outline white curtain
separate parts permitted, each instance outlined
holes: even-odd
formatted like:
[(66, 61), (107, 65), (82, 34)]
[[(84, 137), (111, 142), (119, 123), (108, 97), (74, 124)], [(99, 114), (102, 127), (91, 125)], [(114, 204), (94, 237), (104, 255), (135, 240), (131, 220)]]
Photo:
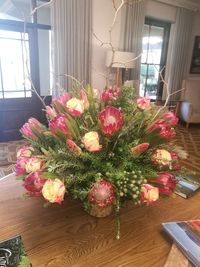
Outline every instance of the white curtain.
[[(90, 82), (91, 70), (91, 44), (92, 12), (92, 0), (54, 0), (52, 3), (52, 43), (53, 65), (54, 82), (58, 84), (66, 90), (68, 90), (73, 84), (71, 79), (63, 75), (65, 74), (70, 75), (77, 79), (85, 84)], [(58, 95), (58, 91), (55, 87), (54, 95)]]
[[(194, 12), (183, 8), (178, 8), (177, 11), (176, 22), (174, 28), (173, 37), (171, 41), (171, 49), (168, 59), (166, 73), (166, 78), (170, 92), (172, 93), (177, 91), (181, 89), (183, 79), (187, 76), (187, 71), (188, 71), (187, 67), (189, 63), (188, 60), (188, 53), (192, 35), (193, 22)], [(171, 96), (170, 100), (179, 100), (181, 93), (178, 93)]]
[[(134, 52), (136, 56), (140, 55), (142, 51), (142, 41), (144, 24), (145, 20), (146, 8), (147, 1), (146, 0), (138, 1), (133, 0), (128, 2), (122, 12), (122, 28), (123, 32), (122, 33), (124, 37), (123, 50), (129, 52)], [(135, 69), (132, 70), (129, 75), (129, 79), (132, 80), (139, 80), (140, 78), (140, 67), (141, 57), (139, 57), (135, 62)]]

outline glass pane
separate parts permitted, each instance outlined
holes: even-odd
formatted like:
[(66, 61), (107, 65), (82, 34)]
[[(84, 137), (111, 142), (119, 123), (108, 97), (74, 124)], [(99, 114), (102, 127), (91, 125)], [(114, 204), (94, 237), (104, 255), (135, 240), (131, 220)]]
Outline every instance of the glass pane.
[(147, 70), (147, 65), (145, 64), (141, 64), (140, 73), (140, 95), (143, 96), (145, 95), (145, 86), (146, 82)]
[(40, 24), (50, 25), (51, 24), (50, 21), (51, 16), (50, 13), (50, 4), (47, 3), (47, 1), (37, 1), (37, 7), (41, 6), (42, 7), (37, 10), (37, 22)]
[(3, 97), (3, 95), (1, 91), (0, 93), (0, 99), (4, 98)]
[(39, 56), (39, 60), (40, 80), (40, 91), (42, 96), (49, 95), (51, 94), (52, 88), (52, 77), (51, 58), (51, 48), (50, 44), (51, 44), (50, 40), (51, 36), (51, 32), (47, 30), (38, 30), (38, 38)]
[(159, 74), (159, 67), (154, 65), (148, 65), (147, 68), (147, 76), (146, 87), (146, 91), (145, 95), (151, 96), (149, 97), (152, 99), (156, 99), (156, 94), (158, 82)]
[(159, 27), (151, 26), (149, 40), (149, 45), (148, 58), (147, 62), (149, 63), (160, 64), (162, 48), (163, 40), (164, 29)]
[(31, 20), (32, 20), (30, 15), (31, 11), (31, 0), (23, 0), (25, 1), (14, 0), (10, 1), (0, 0), (0, 19), (7, 19), (11, 20), (24, 21), (24, 17), (27, 22), (31, 22)]
[(4, 92), (4, 98), (21, 98), (25, 97), (25, 92), (21, 91), (23, 92)]
[[(30, 82), (27, 77), (28, 77), (28, 73), (30, 69), (29, 50), (29, 46), (28, 41), (23, 40), (23, 36), (27, 40), (28, 40), (28, 34), (18, 32), (10, 31), (5, 31), (1, 30), (0, 33), (0, 71), (2, 82), (2, 90), (7, 92), (4, 96), (5, 97), (11, 98), (11, 94), (14, 97), (12, 98), (26, 96), (21, 93), (17, 94), (12, 92), (8, 93), (9, 90), (14, 92), (19, 91), (30, 90), (31, 86)], [(6, 39), (5, 36), (10, 36)], [(17, 35), (17, 39), (15, 39)]]
[(148, 25), (144, 25), (143, 35), (142, 46), (142, 54), (141, 61), (142, 63), (146, 63), (147, 62), (148, 50), (149, 36), (150, 26)]

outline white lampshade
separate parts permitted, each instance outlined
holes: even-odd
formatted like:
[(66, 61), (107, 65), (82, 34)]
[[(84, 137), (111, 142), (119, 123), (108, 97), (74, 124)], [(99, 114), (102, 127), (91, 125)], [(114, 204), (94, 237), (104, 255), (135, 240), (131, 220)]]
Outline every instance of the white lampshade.
[[(111, 66), (113, 68), (129, 68), (131, 69), (135, 67), (135, 60), (133, 60), (135, 57), (135, 53), (131, 52), (117, 51), (114, 52), (114, 58), (113, 55), (113, 51), (109, 50), (108, 49), (106, 56), (106, 66), (109, 67)], [(112, 59), (113, 56), (113, 61)]]

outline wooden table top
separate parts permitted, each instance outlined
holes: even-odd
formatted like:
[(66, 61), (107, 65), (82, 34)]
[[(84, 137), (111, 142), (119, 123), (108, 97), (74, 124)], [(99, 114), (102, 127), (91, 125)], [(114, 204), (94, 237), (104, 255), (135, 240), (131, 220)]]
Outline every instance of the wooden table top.
[(20, 197), (23, 190), (20, 181), (16, 181), (14, 175), (10, 175), (0, 181), (0, 240), (6, 239), (12, 236), (19, 234), (22, 236), (28, 255), (34, 267), (41, 267), (45, 266), (52, 267), (71, 267), (69, 266), (78, 267), (123, 267), (127, 266), (134, 267), (160, 267), (164, 265), (171, 246), (171, 241), (164, 232), (161, 225), (162, 222), (182, 220), (200, 219), (200, 193), (198, 193), (190, 199), (186, 200), (178, 196), (174, 199), (162, 199), (154, 206), (133, 207), (130, 202), (129, 205), (121, 210), (121, 240), (115, 240), (115, 215), (104, 218), (98, 219), (87, 214), (82, 208), (80, 203), (67, 198), (63, 205), (53, 205), (47, 208), (43, 208), (43, 200), (39, 198), (32, 198), (24, 200)]

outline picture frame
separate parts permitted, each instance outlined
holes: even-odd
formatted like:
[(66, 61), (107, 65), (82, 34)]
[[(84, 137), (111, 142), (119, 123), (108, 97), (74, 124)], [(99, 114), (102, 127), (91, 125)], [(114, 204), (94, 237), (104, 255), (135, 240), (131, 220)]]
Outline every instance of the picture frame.
[(193, 74), (200, 74), (200, 36), (195, 36), (195, 40), (193, 50), (192, 59), (190, 69), (190, 73)]

